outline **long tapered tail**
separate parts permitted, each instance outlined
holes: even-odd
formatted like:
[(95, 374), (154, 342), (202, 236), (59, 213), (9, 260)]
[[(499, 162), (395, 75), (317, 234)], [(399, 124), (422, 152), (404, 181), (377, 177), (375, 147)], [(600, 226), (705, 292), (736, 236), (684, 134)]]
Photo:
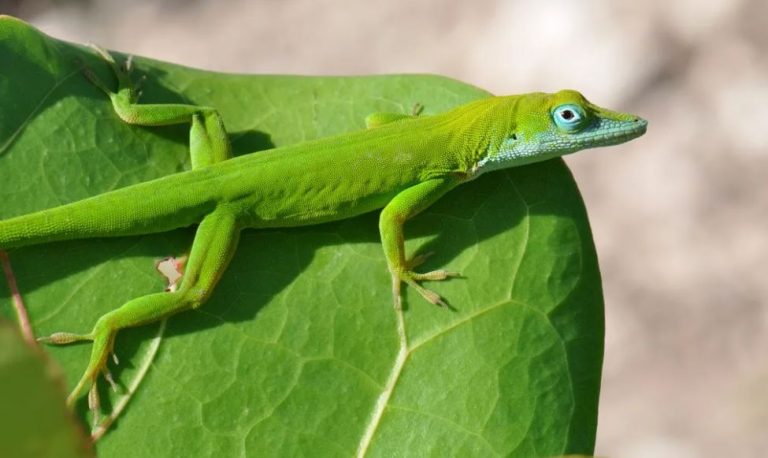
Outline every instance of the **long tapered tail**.
[(77, 202), (0, 221), (0, 249), (13, 248), (50, 242), (76, 239), (135, 235), (168, 231), (198, 223), (204, 215), (210, 213), (216, 205), (211, 199), (206, 199), (201, 192), (185, 192), (186, 177), (180, 177), (183, 173), (120, 189)]

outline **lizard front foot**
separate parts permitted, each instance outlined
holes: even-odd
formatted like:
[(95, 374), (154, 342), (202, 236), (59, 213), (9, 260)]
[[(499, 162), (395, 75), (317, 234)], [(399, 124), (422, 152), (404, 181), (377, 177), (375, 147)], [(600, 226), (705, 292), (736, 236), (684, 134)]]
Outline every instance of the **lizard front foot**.
[(423, 263), (432, 253), (423, 254), (415, 256), (406, 262), (406, 269), (392, 272), (392, 286), (396, 310), (401, 308), (401, 284), (405, 283), (412, 287), (426, 300), (432, 304), (448, 308), (450, 307), (441, 296), (437, 293), (420, 285), (421, 281), (442, 281), (450, 278), (462, 276), (458, 272), (454, 272), (440, 269), (424, 273), (416, 273), (412, 269)]
[(118, 82), (117, 91), (113, 90), (99, 78), (95, 72), (86, 66), (83, 67), (84, 76), (109, 97), (116, 113), (122, 120), (130, 124), (140, 123), (145, 118), (150, 121), (150, 125), (157, 125), (157, 123), (152, 124), (151, 112), (142, 114), (142, 110), (146, 111), (146, 108), (139, 108), (138, 102), (141, 95), (140, 85), (145, 81), (144, 75), (135, 82), (131, 78), (133, 67), (132, 55), (128, 57), (123, 63), (118, 63), (108, 51), (92, 44), (91, 46), (96, 52), (110, 67)]

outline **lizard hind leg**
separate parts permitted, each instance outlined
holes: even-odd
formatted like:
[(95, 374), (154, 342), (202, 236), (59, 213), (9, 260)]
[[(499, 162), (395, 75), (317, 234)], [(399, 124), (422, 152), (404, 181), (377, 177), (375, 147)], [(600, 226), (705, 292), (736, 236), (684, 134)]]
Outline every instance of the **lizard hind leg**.
[(198, 228), (186, 268), (179, 287), (176, 291), (151, 294), (134, 299), (99, 318), (91, 332), (87, 334), (56, 333), (41, 341), (53, 344), (65, 344), (78, 341), (88, 340), (93, 342), (91, 356), (83, 375), (69, 396), (67, 402), (71, 406), (87, 388), (89, 404), (95, 415), (99, 405), (98, 393), (95, 388), (98, 377), (107, 374), (108, 357), (112, 352), (117, 332), (124, 328), (148, 324), (182, 311), (197, 308), (208, 299), (234, 253), (239, 237), (240, 228), (234, 215), (227, 210), (217, 209), (203, 219)]

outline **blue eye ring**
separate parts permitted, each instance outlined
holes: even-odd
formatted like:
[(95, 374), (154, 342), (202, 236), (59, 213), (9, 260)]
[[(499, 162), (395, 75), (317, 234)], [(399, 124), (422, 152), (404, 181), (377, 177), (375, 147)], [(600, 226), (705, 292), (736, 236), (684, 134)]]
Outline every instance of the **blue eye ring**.
[(554, 121), (558, 128), (568, 131), (574, 131), (580, 129), (585, 123), (587, 119), (586, 113), (581, 106), (574, 104), (564, 104), (558, 106), (553, 110), (552, 115)]

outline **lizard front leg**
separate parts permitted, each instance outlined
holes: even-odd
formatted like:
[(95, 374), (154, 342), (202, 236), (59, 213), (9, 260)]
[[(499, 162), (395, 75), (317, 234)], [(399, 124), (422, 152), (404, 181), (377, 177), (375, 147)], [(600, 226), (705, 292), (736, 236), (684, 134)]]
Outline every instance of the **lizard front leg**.
[(121, 66), (106, 50), (93, 46), (94, 50), (108, 63), (118, 81), (117, 91), (113, 91), (88, 68), (83, 69), (86, 77), (107, 94), (111, 101), (115, 112), (123, 121), (129, 124), (145, 126), (161, 126), (190, 123), (190, 154), (193, 169), (225, 160), (231, 158), (231, 146), (221, 116), (216, 109), (208, 107), (182, 104), (138, 104), (140, 94), (130, 78), (132, 63), (130, 57)]
[(414, 105), (410, 114), (387, 112), (377, 112), (369, 114), (365, 119), (366, 128), (370, 129), (402, 120), (413, 119), (419, 117), (423, 109), (421, 104), (418, 103)]
[(429, 180), (408, 188), (396, 195), (382, 211), (380, 215), (379, 226), (382, 244), (392, 279), (392, 288), (395, 307), (401, 308), (401, 283), (405, 283), (414, 288), (430, 303), (443, 306), (447, 305), (438, 294), (420, 285), (419, 281), (434, 281), (443, 280), (459, 274), (443, 270), (437, 270), (425, 273), (416, 273), (412, 269), (424, 260), (424, 256), (418, 256), (410, 260), (406, 259), (403, 226), (405, 221), (422, 211), (437, 200), (452, 188), (460, 184), (460, 180), (451, 176)]

